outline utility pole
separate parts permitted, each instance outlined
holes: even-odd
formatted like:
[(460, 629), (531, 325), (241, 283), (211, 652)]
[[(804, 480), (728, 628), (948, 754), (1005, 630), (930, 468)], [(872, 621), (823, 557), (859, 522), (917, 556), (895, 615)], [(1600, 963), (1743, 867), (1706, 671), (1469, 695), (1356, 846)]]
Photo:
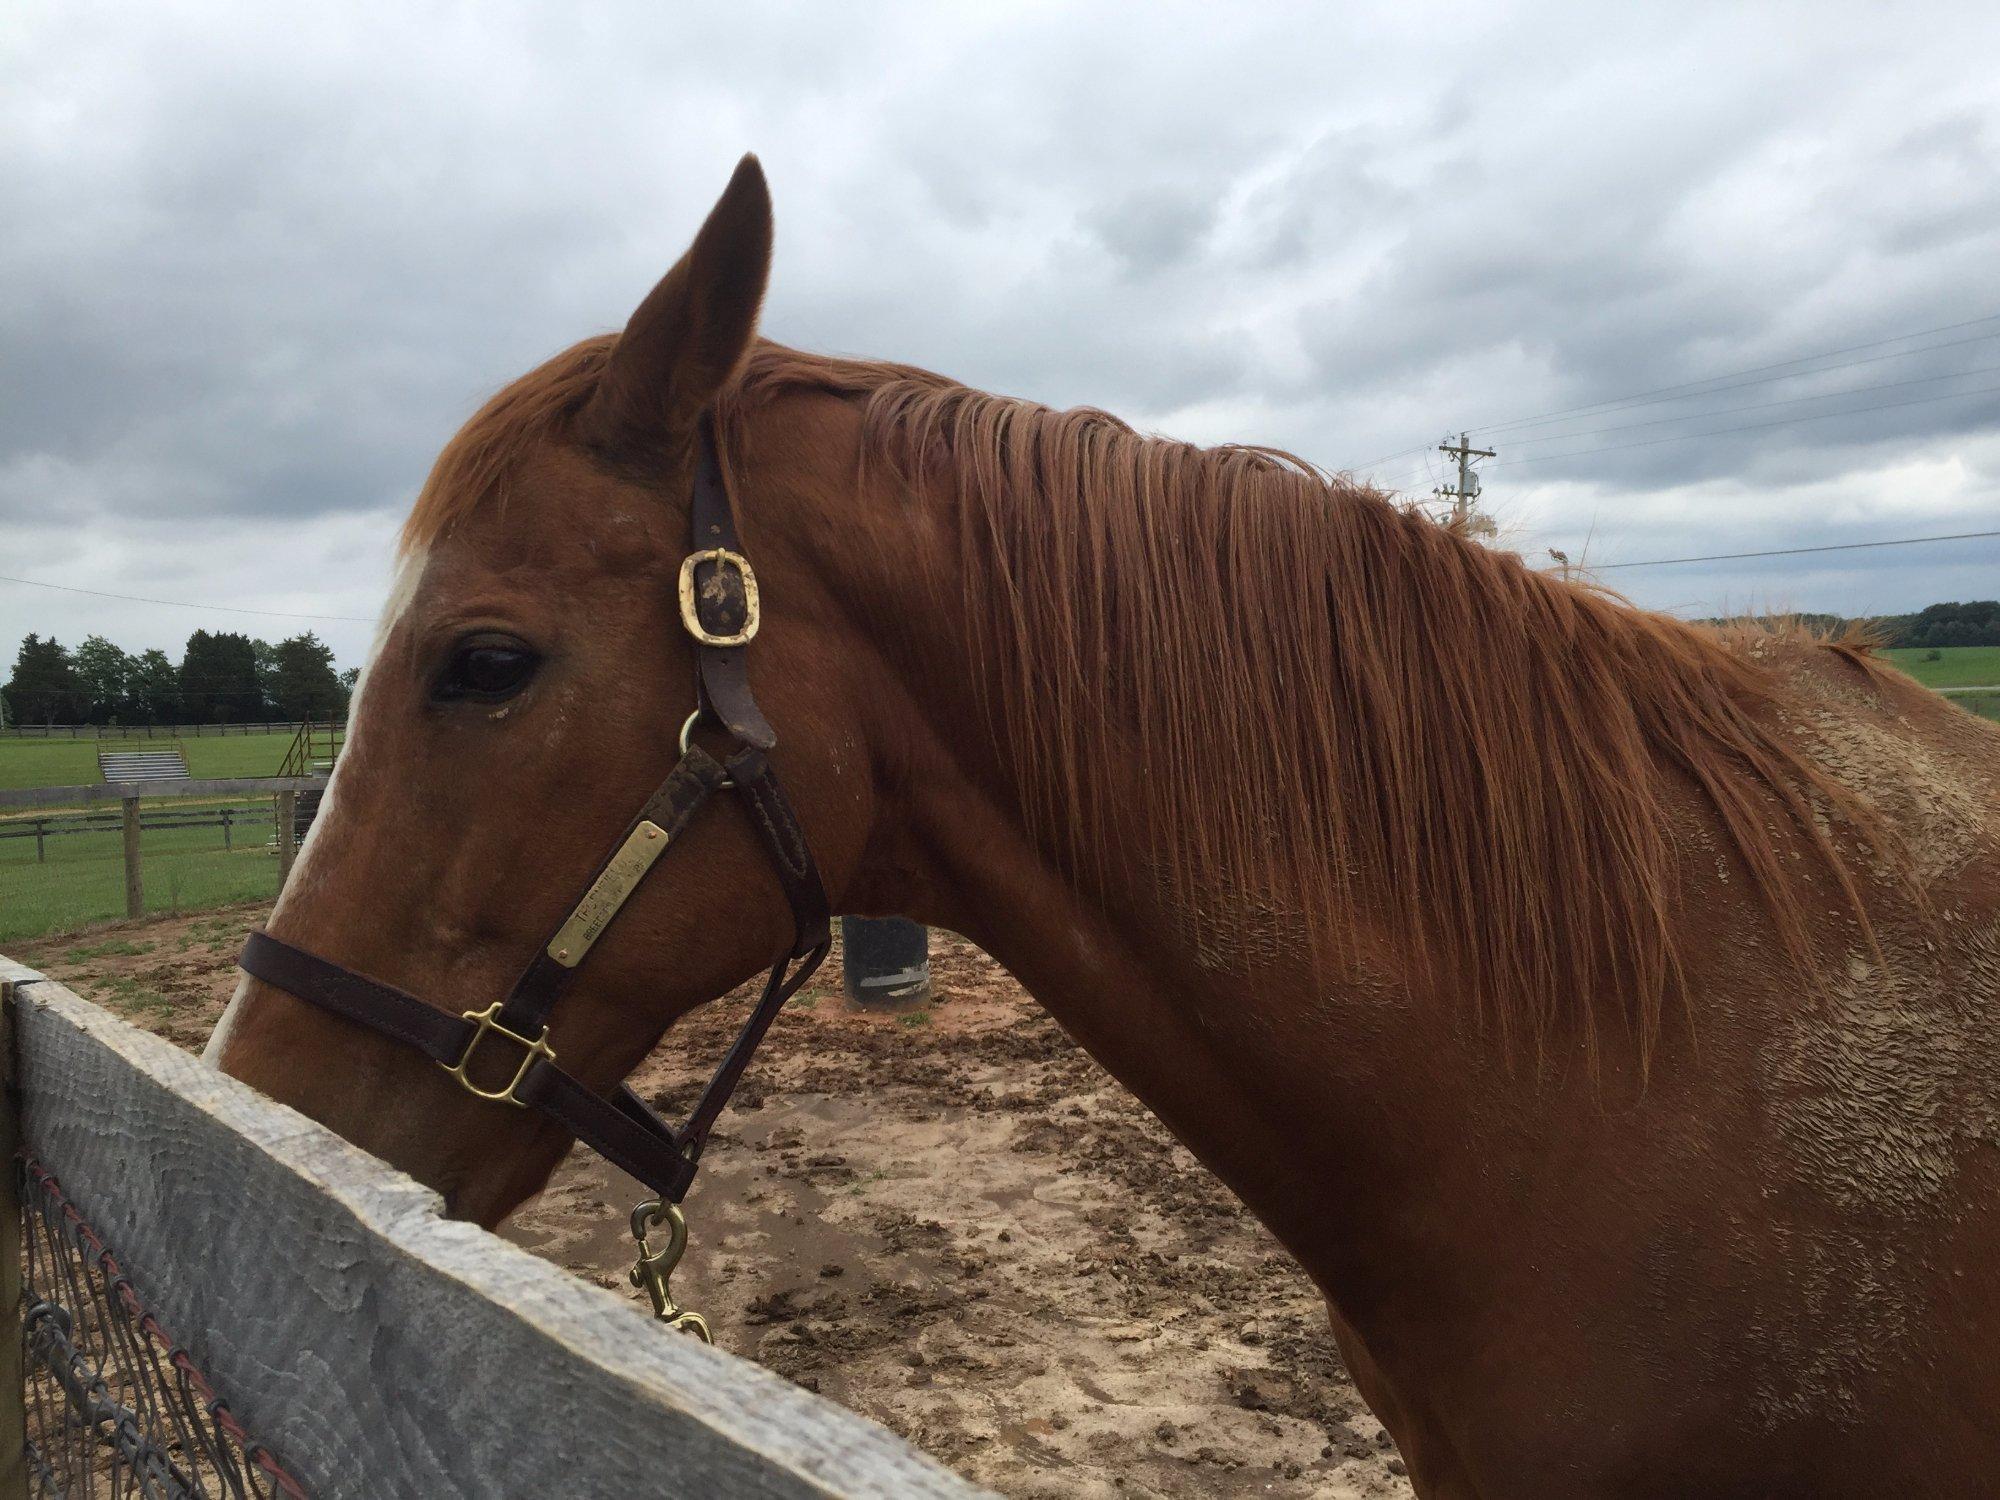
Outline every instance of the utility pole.
[(1454, 528), (1467, 535), (1492, 535), (1495, 528), (1490, 518), (1476, 513), (1471, 508), (1471, 502), (1481, 494), (1481, 486), (1472, 465), (1472, 459), (1497, 457), (1496, 451), (1471, 448), (1466, 433), (1462, 432), (1456, 444), (1448, 442), (1439, 445), (1439, 451), (1457, 459), (1458, 479), (1456, 487), (1438, 487), (1433, 493), (1440, 499), (1452, 501), (1452, 521)]

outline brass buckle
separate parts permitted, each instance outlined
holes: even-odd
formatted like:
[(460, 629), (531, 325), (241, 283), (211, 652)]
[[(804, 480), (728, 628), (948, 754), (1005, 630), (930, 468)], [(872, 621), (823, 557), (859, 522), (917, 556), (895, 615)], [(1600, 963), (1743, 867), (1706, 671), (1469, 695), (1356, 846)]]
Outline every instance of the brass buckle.
[[(680, 614), (684, 627), (698, 642), (715, 647), (729, 647), (743, 645), (753, 638), (760, 624), (759, 592), (756, 577), (747, 558), (727, 548), (711, 548), (693, 552), (684, 559), (680, 569), (678, 589)], [(746, 616), (743, 626), (736, 633), (725, 635), (712, 634), (702, 625), (696, 605), (694, 571), (704, 561), (735, 568), (740, 576), (744, 593)]]
[[(483, 1011), (465, 1011), (461, 1018), (477, 1023), (478, 1028), (456, 1065), (439, 1064), (470, 1092), (481, 1099), (526, 1108), (526, 1104), (515, 1096), (515, 1091), (538, 1057), (554, 1062), (555, 1052), (546, 1040), (546, 1025), (540, 1035), (532, 1039), (519, 1034), (500, 1024), (496, 1018), (505, 1002), (496, 1001)], [(505, 1089), (497, 1091), (483, 1090), (470, 1079), (466, 1070), (479, 1044), (490, 1033), (496, 1033), (526, 1049), (521, 1062)]]

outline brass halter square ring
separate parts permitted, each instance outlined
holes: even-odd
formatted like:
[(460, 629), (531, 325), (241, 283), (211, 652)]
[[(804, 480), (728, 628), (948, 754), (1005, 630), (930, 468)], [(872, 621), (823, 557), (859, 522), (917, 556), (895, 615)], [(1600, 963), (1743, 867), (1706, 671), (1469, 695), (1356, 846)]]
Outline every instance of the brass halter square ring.
[[(465, 1011), (462, 1018), (475, 1023), (478, 1028), (469, 1040), (456, 1066), (438, 1063), (470, 1092), (483, 1099), (526, 1108), (515, 1092), (538, 1057), (553, 1061), (556, 1053), (546, 1040), (547, 1027), (534, 1039), (517, 1033), (496, 1020), (505, 1002), (496, 1001), (483, 1011)], [(507, 1087), (496, 1091), (482, 1089), (468, 1076), (467, 1069), (480, 1042), (494, 1033), (526, 1049)]]
[[(685, 558), (680, 568), (678, 589), (680, 613), (683, 625), (697, 641), (712, 647), (731, 647), (743, 645), (753, 638), (760, 624), (759, 594), (756, 577), (747, 558), (728, 548), (711, 548), (693, 552)], [(703, 561), (734, 568), (740, 577), (745, 607), (745, 620), (740, 629), (732, 634), (713, 634), (702, 625), (696, 602), (695, 570)]]

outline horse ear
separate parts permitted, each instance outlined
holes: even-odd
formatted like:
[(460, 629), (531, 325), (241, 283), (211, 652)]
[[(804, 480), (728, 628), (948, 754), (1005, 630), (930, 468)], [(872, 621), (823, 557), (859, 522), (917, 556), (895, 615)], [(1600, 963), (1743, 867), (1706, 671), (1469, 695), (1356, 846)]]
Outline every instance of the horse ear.
[(755, 338), (759, 309), (767, 285), (773, 238), (773, 218), (768, 186), (756, 156), (745, 155), (687, 252), (640, 304), (613, 348), (605, 374), (585, 416), (593, 439), (616, 453), (635, 456), (671, 450), (685, 440), (700, 415), (746, 357)]

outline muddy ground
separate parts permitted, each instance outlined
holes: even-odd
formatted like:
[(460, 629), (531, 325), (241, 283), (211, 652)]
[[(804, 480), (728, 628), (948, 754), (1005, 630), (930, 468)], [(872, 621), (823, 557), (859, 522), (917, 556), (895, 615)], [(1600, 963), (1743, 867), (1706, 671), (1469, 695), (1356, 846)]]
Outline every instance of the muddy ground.
[[(975, 947), (940, 933), (933, 941), (934, 1005), (902, 1016), (856, 1015), (839, 996), (837, 959), (779, 1021), (716, 1134), (687, 1207), (694, 1241), (675, 1288), (713, 1323), (719, 1343), (890, 1427), (965, 1475), (1013, 1496), (1408, 1496), (1401, 1460), (1346, 1378), (1311, 1283), (1223, 1188)], [(258, 908), (121, 925), (82, 937), (20, 945), (16, 956), (176, 1043), (199, 1050), (235, 983), (232, 956)], [(643, 1191), (592, 1156), (578, 1151), (504, 1233), (531, 1251), (632, 1300), (627, 1212)], [(679, 1026), (633, 1082), (669, 1114), (686, 1108), (730, 1038), (748, 1000), (737, 995)]]

